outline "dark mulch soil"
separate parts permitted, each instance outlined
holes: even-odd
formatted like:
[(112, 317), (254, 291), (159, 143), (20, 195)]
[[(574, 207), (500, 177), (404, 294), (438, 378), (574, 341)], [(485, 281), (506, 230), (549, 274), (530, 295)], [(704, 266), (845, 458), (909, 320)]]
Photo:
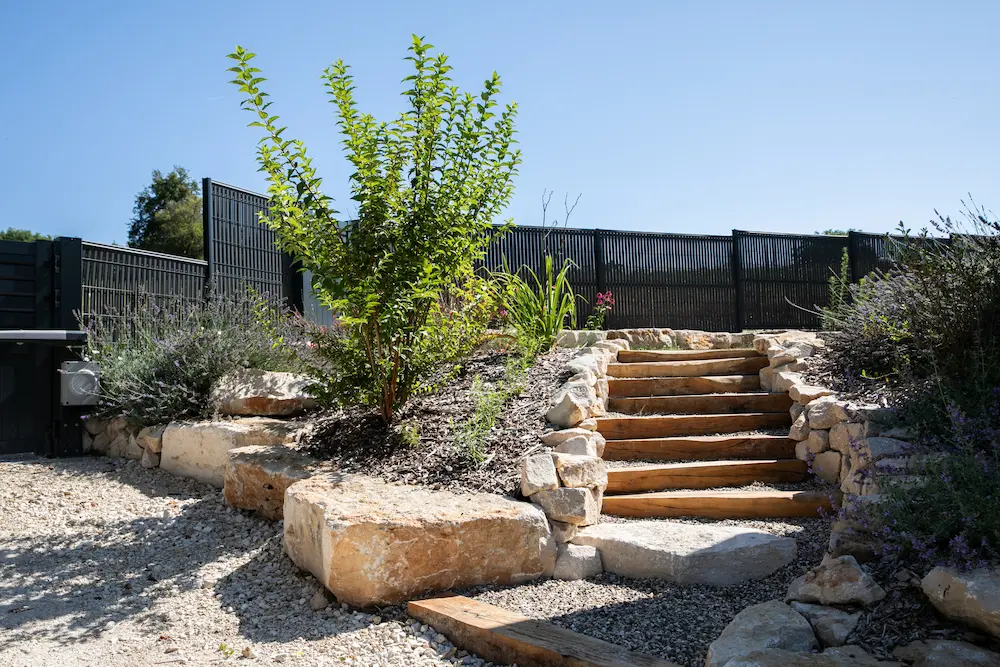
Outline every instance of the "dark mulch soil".
[(848, 639), (848, 643), (857, 644), (873, 655), (882, 658), (891, 658), (892, 648), (921, 640), (953, 640), (970, 642), (994, 651), (1000, 650), (1000, 644), (989, 637), (973, 631), (938, 614), (920, 588), (920, 577), (896, 559), (886, 559), (873, 561), (869, 566), (872, 576), (886, 591), (886, 597), (865, 611), (857, 627)]
[[(479, 376), (485, 389), (506, 378), (508, 355), (497, 352), (483, 353), (466, 361), (460, 374), (437, 393), (415, 397), (408, 403), (396, 424), (387, 428), (377, 414), (369, 409), (352, 408), (330, 411), (313, 418), (313, 426), (299, 446), (311, 455), (330, 462), (341, 471), (379, 476), (387, 480), (448, 489), (482, 491), (508, 495), (516, 494), (519, 486), (518, 459), (539, 443), (538, 436), (546, 429), (545, 415), (551, 395), (569, 377), (562, 369), (575, 350), (555, 350), (539, 357), (526, 374), (521, 393), (508, 401), (483, 446), (485, 461), (477, 464), (455, 441), (454, 433), (475, 412), (471, 389), (475, 377)], [(409, 443), (403, 431), (414, 429), (419, 435), (419, 444)]]

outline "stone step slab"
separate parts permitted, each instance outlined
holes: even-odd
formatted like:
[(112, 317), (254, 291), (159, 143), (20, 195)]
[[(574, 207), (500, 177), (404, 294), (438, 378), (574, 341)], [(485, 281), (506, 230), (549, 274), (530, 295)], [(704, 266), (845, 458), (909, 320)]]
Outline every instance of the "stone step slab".
[(649, 521), (637, 523), (605, 523), (582, 528), (572, 540), (572, 544), (594, 546), (600, 552), (604, 570), (632, 578), (657, 578), (683, 584), (699, 584), (727, 586), (764, 578), (795, 559), (797, 546), (794, 539), (748, 528), (699, 524), (687, 524), (665, 521)]
[(424, 487), (390, 484), (376, 478), (327, 473), (294, 484), (286, 490), (284, 508), (284, 548), (294, 563), (312, 574), (343, 603), (365, 608), (400, 603), (431, 592), (486, 584), (514, 584), (549, 575), (554, 571), (557, 548), (544, 513), (533, 505), (493, 494), (435, 491)]

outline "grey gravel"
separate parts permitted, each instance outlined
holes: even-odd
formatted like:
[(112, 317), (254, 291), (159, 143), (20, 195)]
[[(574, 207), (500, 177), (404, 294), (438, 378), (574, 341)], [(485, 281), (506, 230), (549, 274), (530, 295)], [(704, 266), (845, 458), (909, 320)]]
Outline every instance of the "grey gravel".
[(125, 460), (88, 458), (51, 461), (0, 462), (0, 665), (7, 667), (42, 667), (242, 664), (327, 665), (486, 665), (485, 661), (459, 650), (429, 627), (408, 619), (399, 607), (365, 614), (334, 603), (323, 607), (317, 580), (297, 569), (281, 551), (281, 526), (224, 506), (218, 490)]
[[(466, 593), (475, 598), (530, 617), (544, 619), (572, 630), (691, 667), (702, 667), (708, 645), (717, 638), (736, 614), (748, 606), (774, 599), (783, 599), (789, 582), (820, 562), (829, 538), (829, 522), (819, 519), (787, 519), (779, 521), (677, 519), (684, 522), (750, 527), (796, 538), (798, 545), (797, 560), (764, 579), (726, 588), (676, 584), (654, 579), (633, 580), (606, 573), (592, 579), (579, 581), (542, 581), (509, 588), (481, 587)], [(620, 522), (643, 521), (602, 516), (602, 521)]]

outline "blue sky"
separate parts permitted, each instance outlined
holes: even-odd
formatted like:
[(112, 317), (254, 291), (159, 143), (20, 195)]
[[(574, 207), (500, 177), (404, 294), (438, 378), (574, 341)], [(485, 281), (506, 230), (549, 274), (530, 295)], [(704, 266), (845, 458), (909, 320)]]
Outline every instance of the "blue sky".
[(807, 233), (832, 227), (887, 231), (901, 219), (919, 228), (938, 210), (954, 213), (968, 192), (981, 204), (1000, 208), (1000, 125), (996, 118), (1000, 56), (992, 45), (1000, 18), (1000, 3), (899, 1), (821, 2), (606, 1), (406, 2), (23, 2), (0, 0), (0, 193), (4, 201), (0, 225), (123, 244), (135, 194), (148, 183), (151, 169), (183, 165), (194, 174), (257, 190), (265, 186), (253, 160), (257, 131), (248, 128), (223, 57), (238, 43), (254, 51), (289, 133), (306, 141), (326, 181), (326, 188), (347, 211), (347, 168), (318, 74), (338, 56), (353, 66), (361, 108), (388, 120), (401, 110), (400, 81), (408, 72), (404, 58), (411, 33), (421, 34), (450, 57), (457, 84), (475, 92), (494, 68), (504, 77), (504, 98), (520, 104), (519, 137), (525, 159), (509, 213), (519, 224), (538, 224), (542, 189), (556, 190), (553, 206), (559, 213), (563, 193), (583, 193), (571, 226), (720, 234), (736, 229)]

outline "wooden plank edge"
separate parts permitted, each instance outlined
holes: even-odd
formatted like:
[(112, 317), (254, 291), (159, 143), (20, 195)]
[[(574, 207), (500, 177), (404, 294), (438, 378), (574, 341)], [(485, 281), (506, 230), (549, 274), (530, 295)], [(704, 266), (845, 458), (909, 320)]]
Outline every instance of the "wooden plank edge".
[(562, 628), (546, 622), (528, 618), (506, 610), (462, 596), (447, 595), (408, 603), (407, 611), (410, 616), (433, 627), (448, 638), (454, 645), (494, 663), (524, 667), (680, 667), (674, 663), (630, 651), (620, 646)]

